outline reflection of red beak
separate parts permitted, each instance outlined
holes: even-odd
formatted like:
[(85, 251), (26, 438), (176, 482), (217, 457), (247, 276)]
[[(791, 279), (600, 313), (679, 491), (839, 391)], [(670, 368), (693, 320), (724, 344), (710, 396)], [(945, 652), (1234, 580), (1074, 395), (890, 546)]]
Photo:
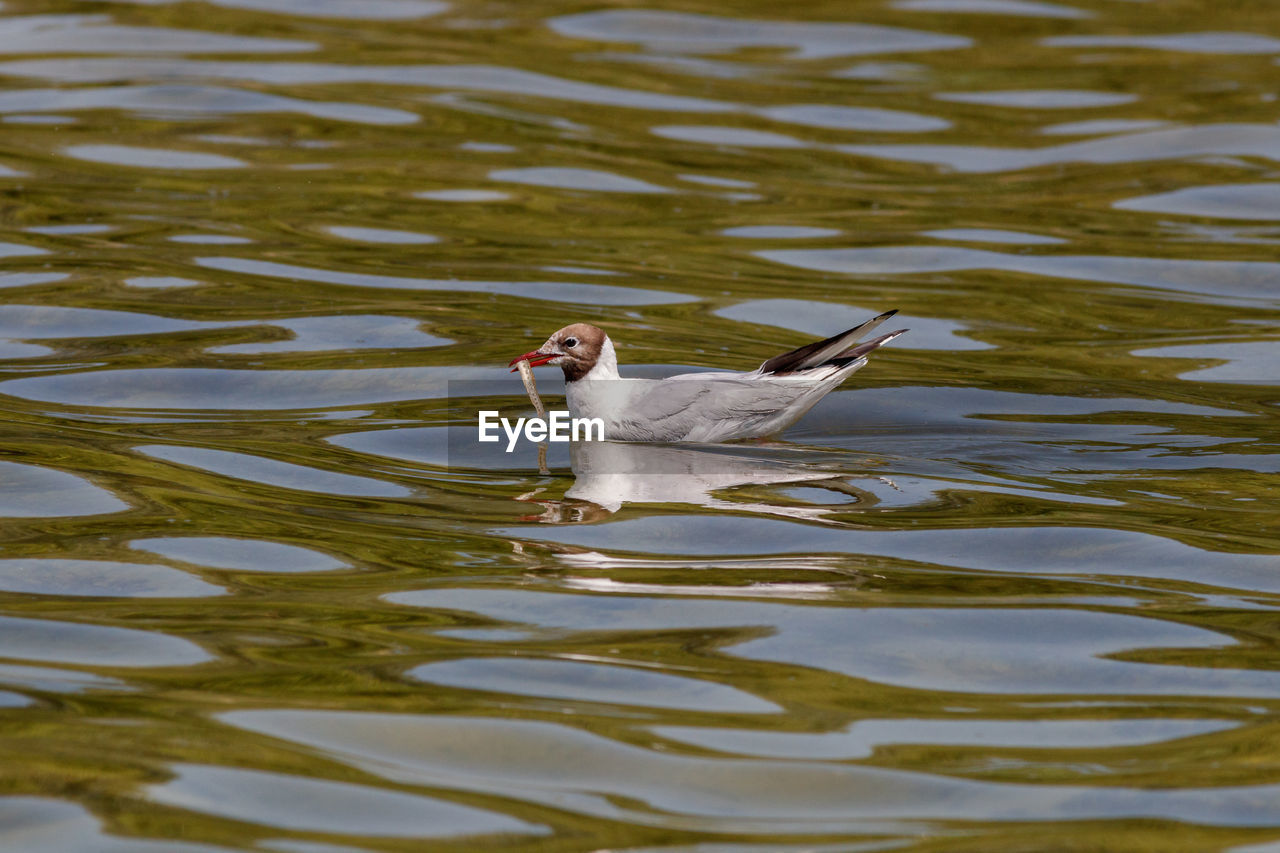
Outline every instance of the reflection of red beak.
[(513, 359), (509, 364), (512, 368), (511, 372), (515, 372), (517, 368), (513, 366), (522, 361), (527, 361), (531, 367), (536, 367), (545, 365), (553, 359), (559, 357), (560, 353), (547, 353), (539, 351), (532, 351)]

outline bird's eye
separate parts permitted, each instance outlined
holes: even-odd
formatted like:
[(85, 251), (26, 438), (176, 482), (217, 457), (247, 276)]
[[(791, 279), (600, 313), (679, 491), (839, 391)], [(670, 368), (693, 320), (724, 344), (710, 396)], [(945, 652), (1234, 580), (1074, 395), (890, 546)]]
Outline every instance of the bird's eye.
[(571, 337), (564, 340), (564, 345), (569, 348), (577, 347), (578, 342), (576, 338)]

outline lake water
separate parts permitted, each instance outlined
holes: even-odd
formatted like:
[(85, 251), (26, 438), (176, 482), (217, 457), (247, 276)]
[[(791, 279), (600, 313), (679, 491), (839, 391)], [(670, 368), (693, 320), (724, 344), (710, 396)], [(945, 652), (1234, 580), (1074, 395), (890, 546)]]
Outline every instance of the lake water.
[[(0, 849), (18, 851), (733, 851), (1279, 851), (1280, 841), (1280, 10), (1271, 0), (1218, 3), (1121, 0), (858, 0), (779, 7), (765, 3), (629, 5), (401, 0), (10, 0), (0, 11), (0, 185), (5, 233), (0, 238)], [(482, 453), (470, 441), (478, 408), (530, 411), (507, 361), (574, 320), (607, 327), (628, 375), (743, 368), (894, 307), (910, 330), (778, 440), (716, 447), (553, 447), (547, 476), (531, 451)], [(541, 370), (542, 393), (558, 404), (563, 385)]]

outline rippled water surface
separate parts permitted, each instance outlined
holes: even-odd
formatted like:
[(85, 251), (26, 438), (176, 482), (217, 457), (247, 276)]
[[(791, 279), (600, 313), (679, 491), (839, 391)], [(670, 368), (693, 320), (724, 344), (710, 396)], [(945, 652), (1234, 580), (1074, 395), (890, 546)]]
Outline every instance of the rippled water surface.
[[(419, 0), (9, 0), (0, 11), (0, 171), (4, 232), (0, 237), (0, 849), (20, 851), (353, 851), (446, 849), (696, 851), (1280, 850), (1280, 10), (1272, 0), (849, 0), (843, 3), (610, 5)], [(478, 407), (529, 411), (505, 363), (573, 320), (605, 326), (632, 376), (704, 368), (743, 369), (894, 307), (911, 330), (779, 439), (742, 445), (553, 447), (547, 476), (531, 452), (487, 453), (470, 441)], [(556, 404), (563, 386), (548, 373), (541, 389)]]

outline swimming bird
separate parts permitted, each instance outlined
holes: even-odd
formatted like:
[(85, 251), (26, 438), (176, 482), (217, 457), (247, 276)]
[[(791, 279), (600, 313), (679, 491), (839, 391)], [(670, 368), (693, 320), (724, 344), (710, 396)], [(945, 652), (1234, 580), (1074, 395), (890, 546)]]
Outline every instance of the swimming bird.
[(562, 367), (566, 383), (566, 399), (571, 418), (601, 418), (606, 439), (617, 441), (670, 442), (721, 442), (774, 435), (792, 424), (865, 363), (868, 354), (907, 331), (903, 328), (860, 344), (856, 342), (898, 312), (893, 309), (843, 333), (770, 358), (751, 372), (709, 372), (682, 374), (660, 379), (621, 378), (613, 343), (602, 329), (586, 323), (573, 323), (555, 332), (541, 347), (511, 360), (510, 366), (526, 360), (531, 367), (553, 365)]

